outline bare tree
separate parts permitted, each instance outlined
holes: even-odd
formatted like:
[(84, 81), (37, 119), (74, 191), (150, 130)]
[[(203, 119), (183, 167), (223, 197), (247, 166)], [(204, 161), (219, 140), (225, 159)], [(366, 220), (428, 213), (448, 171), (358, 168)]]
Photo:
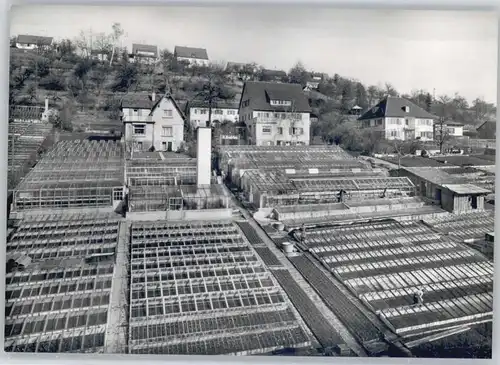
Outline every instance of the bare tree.
[(113, 46), (112, 47), (110, 61), (110, 65), (111, 67), (114, 57), (115, 53), (115, 49), (116, 49), (120, 40), (124, 33), (124, 31), (121, 26), (120, 23), (113, 23), (112, 28), (113, 32), (111, 36)]
[(434, 126), (434, 139), (438, 144), (441, 155), (442, 154), (445, 143), (451, 139), (446, 123), (446, 118), (441, 116), (435, 123)]
[(79, 35), (75, 40), (74, 43), (80, 52), (83, 58), (84, 57), (88, 58), (90, 57), (93, 46), (93, 36), (91, 31), (84, 31), (82, 30)]
[(207, 103), (209, 111), (208, 120), (208, 126), (212, 126), (212, 110), (214, 106), (215, 108), (217, 102), (226, 99), (229, 93), (226, 84), (225, 86), (227, 77), (226, 73), (222, 67), (214, 66), (208, 76), (208, 79), (204, 82), (200, 91), (193, 99), (200, 99)]

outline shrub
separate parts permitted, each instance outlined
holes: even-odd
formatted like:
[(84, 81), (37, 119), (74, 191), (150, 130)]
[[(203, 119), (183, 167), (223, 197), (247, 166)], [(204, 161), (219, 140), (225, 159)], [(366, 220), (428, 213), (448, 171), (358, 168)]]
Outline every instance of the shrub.
[(39, 86), (47, 90), (56, 91), (60, 91), (65, 90), (65, 82), (64, 78), (53, 74), (51, 74), (41, 79), (39, 83)]

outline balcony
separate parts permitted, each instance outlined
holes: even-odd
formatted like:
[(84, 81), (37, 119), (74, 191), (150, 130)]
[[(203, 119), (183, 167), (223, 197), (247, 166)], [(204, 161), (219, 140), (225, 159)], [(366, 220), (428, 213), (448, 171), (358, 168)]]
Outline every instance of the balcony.
[(126, 122), (143, 123), (154, 123), (152, 116), (146, 115), (121, 114), (122, 120), (122, 122)]

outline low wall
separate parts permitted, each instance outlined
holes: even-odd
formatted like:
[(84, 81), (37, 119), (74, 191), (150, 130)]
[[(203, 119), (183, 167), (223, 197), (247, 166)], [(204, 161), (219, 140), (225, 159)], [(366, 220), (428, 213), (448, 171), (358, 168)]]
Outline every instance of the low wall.
[(192, 210), (187, 210), (183, 211), (183, 220), (211, 220), (230, 219), (232, 216), (232, 209), (228, 208), (229, 209), (214, 209)]
[(193, 220), (215, 220), (230, 219), (232, 216), (232, 209), (210, 209), (192, 210), (162, 211), (140, 212), (128, 212), (126, 216), (127, 221), (154, 221), (161, 220), (170, 221)]

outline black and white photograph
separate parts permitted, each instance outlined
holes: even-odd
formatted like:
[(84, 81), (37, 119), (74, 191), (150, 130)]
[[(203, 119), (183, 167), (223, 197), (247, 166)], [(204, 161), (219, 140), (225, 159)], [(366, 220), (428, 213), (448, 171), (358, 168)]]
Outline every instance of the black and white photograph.
[(4, 350), (8, 353), (52, 353), (343, 357), (442, 358), (490, 359), (492, 355), (493, 287), (498, 22), (496, 13), (475, 11), (354, 9), (293, 5), (217, 5), (111, 6), (29, 5), (13, 7), (10, 14), (7, 216)]

